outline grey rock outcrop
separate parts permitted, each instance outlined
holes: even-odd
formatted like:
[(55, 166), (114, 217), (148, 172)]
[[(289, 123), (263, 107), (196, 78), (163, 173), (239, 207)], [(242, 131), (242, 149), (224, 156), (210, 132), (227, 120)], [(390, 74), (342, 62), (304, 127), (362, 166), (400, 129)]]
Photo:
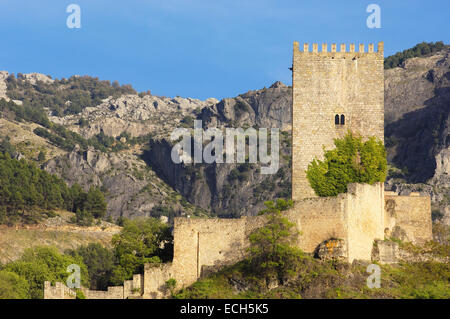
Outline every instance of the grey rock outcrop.
[[(215, 99), (211, 98), (204, 101), (188, 98), (170, 98), (147, 95), (140, 97), (137, 95), (124, 95), (117, 98), (107, 98), (99, 106), (85, 108), (80, 114), (61, 117), (54, 116), (50, 118), (53, 122), (65, 125), (69, 125), (72, 130), (82, 135), (83, 137), (88, 138), (103, 131), (107, 135), (115, 137), (126, 131), (133, 136), (139, 136), (151, 133), (157, 134), (158, 133), (167, 135), (170, 131), (179, 126), (184, 116), (191, 115), (196, 111), (200, 111), (203, 108), (219, 102)], [(87, 120), (90, 124), (85, 127), (80, 127), (76, 124), (81, 118)]]
[(285, 85), (281, 82), (275, 82), (270, 88), (261, 90), (251, 91), (234, 98), (227, 98), (214, 105), (207, 107), (202, 110), (201, 118), (205, 126), (210, 127), (222, 127), (229, 126), (240, 127), (253, 126), (269, 128), (276, 127), (286, 130), (290, 128), (291, 118), (292, 88)]
[(7, 100), (9, 100), (9, 98), (7, 96), (7, 90), (6, 79), (9, 75), (10, 74), (6, 71), (0, 71), (0, 99), (3, 98)]
[(31, 84), (34, 85), (38, 82), (43, 82), (48, 84), (53, 82), (55, 81), (48, 76), (43, 74), (37, 73), (29, 73), (27, 74), (22, 74), (22, 77)]

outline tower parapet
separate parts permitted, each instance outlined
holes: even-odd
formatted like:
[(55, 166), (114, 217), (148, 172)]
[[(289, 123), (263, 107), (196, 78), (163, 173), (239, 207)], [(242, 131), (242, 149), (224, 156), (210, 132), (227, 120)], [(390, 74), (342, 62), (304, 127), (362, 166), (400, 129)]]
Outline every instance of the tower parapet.
[(304, 43), (301, 51), (299, 42), (294, 42), (294, 52), (308, 53), (375, 53), (383, 55), (384, 53), (384, 42), (379, 42), (377, 46), (377, 51), (374, 51), (374, 44), (372, 43), (368, 44), (368, 51), (366, 52), (364, 44), (359, 44), (357, 52), (355, 49), (356, 48), (354, 43), (350, 43), (348, 46), (348, 52), (347, 49), (347, 44), (343, 43), (339, 44), (339, 51), (337, 51), (337, 47), (338, 47), (336, 43), (332, 43), (330, 51), (328, 51), (328, 47), (326, 43), (322, 43), (320, 52), (318, 43), (312, 43), (312, 47), (308, 43)]

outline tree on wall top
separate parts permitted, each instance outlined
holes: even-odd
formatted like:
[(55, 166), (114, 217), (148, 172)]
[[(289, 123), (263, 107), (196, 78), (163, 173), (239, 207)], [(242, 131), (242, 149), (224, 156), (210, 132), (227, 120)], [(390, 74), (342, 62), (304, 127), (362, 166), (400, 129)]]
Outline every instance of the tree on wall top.
[(363, 142), (362, 137), (353, 135), (350, 131), (346, 136), (341, 139), (335, 139), (334, 142), (336, 148), (331, 150), (324, 150), (324, 160), (322, 161), (316, 158), (309, 164), (306, 172), (310, 185), (318, 196), (335, 196), (340, 193), (346, 193), (348, 183), (365, 183), (372, 184), (376, 182), (384, 182), (386, 178), (387, 168), (386, 152), (382, 141), (374, 137), (370, 137), (367, 141)]

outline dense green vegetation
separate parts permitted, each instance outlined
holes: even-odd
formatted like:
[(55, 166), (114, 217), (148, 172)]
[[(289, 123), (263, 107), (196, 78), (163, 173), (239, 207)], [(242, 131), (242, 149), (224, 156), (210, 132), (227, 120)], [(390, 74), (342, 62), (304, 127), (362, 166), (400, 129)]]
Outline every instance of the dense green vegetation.
[(56, 248), (48, 247), (36, 247), (31, 249), (27, 249), (19, 260), (7, 264), (0, 270), (0, 286), (2, 286), (1, 281), (16, 283), (9, 286), (12, 288), (7, 288), (4, 295), (0, 295), (2, 299), (29, 298), (34, 299), (43, 298), (43, 289), (44, 281), (56, 282), (57, 281), (65, 283), (69, 274), (67, 271), (67, 267), (72, 264), (76, 264), (80, 267), (81, 275), (81, 285), (87, 285), (88, 281), (88, 271), (82, 260), (79, 256), (72, 256), (59, 253)]
[(154, 218), (145, 218), (147, 219), (125, 220), (123, 229), (120, 234), (115, 235), (112, 240), (117, 266), (113, 270), (110, 281), (113, 285), (122, 284), (124, 280), (131, 279), (133, 274), (143, 272), (144, 263), (155, 263), (166, 262), (172, 260), (173, 254), (173, 241), (169, 226)]
[[(83, 191), (80, 186), (76, 184), (69, 188), (63, 180), (39, 168), (33, 163), (23, 159), (19, 160), (11, 158), (9, 153), (0, 152), (0, 223), (13, 224), (20, 221), (24, 223), (37, 223), (42, 217), (49, 216), (53, 216), (52, 210), (57, 209), (65, 209), (71, 211), (76, 212), (78, 216), (81, 212), (85, 212), (87, 216), (91, 216), (97, 218), (102, 218), (106, 212), (106, 202), (102, 193), (97, 187), (91, 187), (88, 192)], [(8, 148), (8, 144), (4, 144), (3, 148)]]
[(361, 137), (353, 135), (349, 132), (343, 139), (335, 139), (334, 143), (336, 148), (325, 152), (323, 161), (315, 159), (309, 164), (307, 171), (307, 177), (311, 186), (318, 196), (335, 196), (340, 193), (346, 193), (348, 183), (365, 183), (372, 184), (376, 182), (384, 182), (387, 172), (387, 167), (386, 152), (382, 141), (377, 140), (375, 137), (370, 138), (364, 143)]
[(400, 66), (404, 61), (410, 58), (417, 57), (425, 56), (432, 53), (442, 50), (447, 46), (441, 41), (436, 42), (428, 42), (430, 43), (423, 42), (418, 44), (412, 48), (408, 49), (385, 58), (384, 65), (384, 69), (388, 69)]
[(86, 76), (73, 76), (68, 79), (55, 79), (53, 83), (46, 83), (38, 81), (34, 85), (24, 79), (23, 75), (19, 73), (16, 78), (13, 73), (6, 79), (7, 87), (7, 94), (10, 99), (23, 101), (23, 106), (38, 110), (44, 108), (48, 108), (54, 115), (61, 116), (65, 114), (79, 114), (84, 108), (95, 106), (101, 103), (102, 100), (110, 96), (117, 97), (124, 94), (138, 94), (130, 85), (121, 85), (116, 81), (111, 84), (110, 81), (101, 81), (97, 78)]
[(74, 250), (69, 250), (65, 253), (72, 256), (80, 256), (87, 267), (89, 275), (89, 288), (96, 290), (106, 290), (110, 282), (115, 264), (115, 258), (113, 250), (104, 247), (97, 243), (91, 243), (85, 246), (81, 246)]
[(0, 270), (0, 299), (24, 299), (28, 298), (28, 293), (29, 285), (26, 279), (13, 272), (8, 271), (4, 270)]

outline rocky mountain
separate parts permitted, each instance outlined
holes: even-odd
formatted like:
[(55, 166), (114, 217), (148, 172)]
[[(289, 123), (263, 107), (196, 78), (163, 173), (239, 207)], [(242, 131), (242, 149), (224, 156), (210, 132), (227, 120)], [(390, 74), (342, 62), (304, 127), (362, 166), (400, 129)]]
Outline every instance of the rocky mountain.
[[(141, 136), (151, 133), (154, 135), (168, 135), (186, 116), (193, 115), (207, 107), (218, 103), (218, 100), (211, 98), (204, 101), (196, 99), (178, 97), (174, 98), (161, 97), (150, 95), (141, 96), (128, 94), (116, 98), (110, 97), (104, 100), (99, 106), (84, 108), (80, 114), (63, 116), (49, 116), (52, 122), (61, 124), (70, 127), (71, 130), (78, 133), (84, 137), (88, 138), (103, 131), (107, 136), (117, 137), (121, 133), (126, 131), (133, 136)], [(78, 125), (80, 118), (87, 120), (90, 124), (86, 126), (82, 127)]]
[(445, 214), (446, 222), (450, 224), (450, 148), (449, 126), (450, 122), (450, 50), (449, 47), (430, 56), (422, 58), (414, 58), (404, 61), (401, 66), (393, 69), (385, 70), (385, 136), (389, 162), (395, 167), (391, 171), (391, 178), (388, 182), (389, 187), (400, 192), (418, 191), (430, 194), (437, 213)]
[(277, 81), (267, 89), (258, 90), (252, 91), (242, 94), (235, 98), (226, 98), (210, 107), (203, 108), (200, 118), (204, 123), (204, 127), (263, 127), (267, 128), (276, 127), (285, 130), (290, 129), (291, 121), (292, 89), (281, 82)]
[[(113, 138), (111, 143), (122, 147), (112, 150), (90, 148), (49, 152), (45, 162), (41, 163), (43, 168), (64, 178), (69, 184), (78, 183), (87, 189), (91, 184), (99, 185), (106, 195), (108, 203), (108, 214), (113, 217), (124, 216), (128, 217), (191, 214), (201, 215), (210, 214), (226, 217), (257, 214), (265, 200), (290, 196), (291, 88), (277, 81), (271, 87), (244, 93), (234, 98), (199, 100), (179, 97), (173, 98), (161, 97), (149, 94), (115, 94), (101, 99), (99, 103), (71, 112), (71, 103), (77, 103), (83, 107), (83, 100), (71, 101), (71, 91), (62, 95), (63, 100), (58, 100), (62, 111), (56, 112), (50, 107), (43, 107), (51, 122), (61, 125), (87, 140), (102, 134)], [(450, 223), (449, 200), (449, 136), (448, 132), (450, 101), (448, 48), (428, 56), (408, 59), (401, 66), (385, 71), (385, 105), (386, 143), (390, 168), (387, 188), (405, 193), (417, 191), (431, 195), (436, 217), (443, 215)], [(275, 175), (262, 175), (260, 164), (174, 164), (170, 157), (173, 143), (169, 138), (170, 132), (179, 127), (192, 128), (194, 119), (202, 120), (203, 128), (250, 127), (276, 127), (282, 129), (281, 142), (280, 169)], [(27, 103), (21, 96), (36, 96), (45, 101), (45, 91), (70, 90), (70, 83), (36, 75), (21, 75), (21, 92), (17, 87), (12, 91), (11, 79), (7, 72), (0, 72), (0, 97)], [(22, 139), (20, 151), (34, 160), (37, 153), (32, 144)], [(3, 120), (18, 126), (15, 120), (3, 114)], [(97, 92), (115, 92), (103, 85)], [(81, 89), (89, 91), (94, 84), (90, 82)], [(32, 123), (28, 131), (32, 132), (37, 123)], [(46, 141), (54, 148), (54, 142)], [(21, 126), (29, 125), (24, 121)]]

